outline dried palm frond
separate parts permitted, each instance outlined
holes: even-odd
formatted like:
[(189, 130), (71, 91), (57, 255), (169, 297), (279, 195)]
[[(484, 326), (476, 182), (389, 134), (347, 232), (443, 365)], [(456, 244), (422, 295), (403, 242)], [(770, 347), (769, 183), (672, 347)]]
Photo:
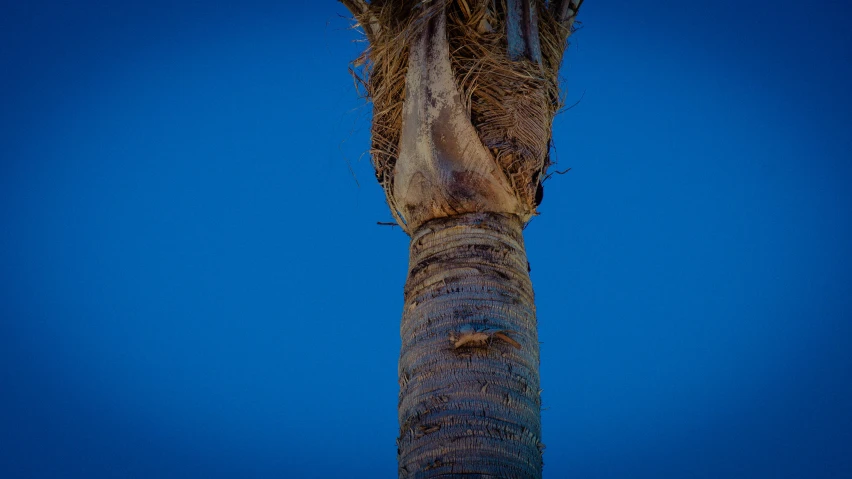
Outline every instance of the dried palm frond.
[(511, 60), (507, 38), (507, 3), (517, 4), (523, 0), (374, 0), (368, 4), (360, 0), (346, 0), (347, 4), (369, 40), (369, 47), (353, 64), (353, 71), (373, 104), (372, 142), (370, 151), (377, 178), (385, 191), (391, 211), (400, 222), (393, 195), (394, 168), (399, 155), (410, 41), (416, 31), (436, 14), (446, 14), (450, 58), (457, 88), (483, 145), (489, 150), (507, 178), (518, 200), (533, 214), (537, 205), (536, 193), (549, 165), (549, 150), (552, 120), (562, 105), (559, 87), (558, 72), (577, 9), (582, 0), (566, 0), (547, 4), (542, 0), (526, 0), (538, 38), (535, 46), (540, 52)]

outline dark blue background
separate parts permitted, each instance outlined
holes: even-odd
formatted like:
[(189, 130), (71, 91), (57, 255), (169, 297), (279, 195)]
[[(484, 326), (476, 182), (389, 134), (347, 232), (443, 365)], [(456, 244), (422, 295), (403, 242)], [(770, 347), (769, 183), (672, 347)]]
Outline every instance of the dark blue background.
[[(171, 2), (93, 3), (18, 2), (0, 10), (0, 478), (395, 477), (398, 327), (408, 242), (400, 230), (375, 225), (390, 218), (368, 161), (370, 107), (357, 98), (346, 65), (362, 48), (338, 4), (331, 2)], [(852, 192), (852, 41), (845, 2), (641, 2), (588, 0), (564, 67), (568, 103), (583, 100), (554, 122), (556, 160), (571, 172), (548, 181), (541, 215), (525, 230), (539, 310), (544, 407), (545, 477), (593, 478), (852, 478)]]

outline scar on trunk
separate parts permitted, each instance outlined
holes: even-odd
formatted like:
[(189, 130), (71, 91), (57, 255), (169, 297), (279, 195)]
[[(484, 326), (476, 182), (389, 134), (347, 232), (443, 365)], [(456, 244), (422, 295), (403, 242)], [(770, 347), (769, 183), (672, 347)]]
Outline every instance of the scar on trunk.
[(488, 347), (495, 339), (505, 342), (517, 349), (521, 349), (520, 343), (510, 337), (511, 332), (506, 330), (494, 329), (482, 329), (478, 330), (472, 327), (466, 327), (450, 334), (450, 340), (455, 350), (463, 347), (482, 348)]
[(420, 425), (419, 428), (421, 430), (424, 435), (429, 434), (436, 432), (441, 429), (441, 425), (433, 425), (429, 426), (425, 425)]

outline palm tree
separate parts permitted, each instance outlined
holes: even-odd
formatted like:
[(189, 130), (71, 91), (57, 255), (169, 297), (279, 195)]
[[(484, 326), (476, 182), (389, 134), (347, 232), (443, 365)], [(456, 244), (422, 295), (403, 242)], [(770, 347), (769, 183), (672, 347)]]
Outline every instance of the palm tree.
[(401, 335), (398, 457), (400, 478), (464, 477), (541, 478), (542, 466), (539, 372), (539, 346), (532, 289), (522, 235), (523, 226), (536, 214), (548, 166), (552, 119), (560, 107), (558, 70), (581, 0), (353, 0), (340, 0), (354, 16), (370, 44), (353, 66), (373, 105), (372, 160), (391, 212), (400, 227), (411, 236), (408, 278), (405, 285)]

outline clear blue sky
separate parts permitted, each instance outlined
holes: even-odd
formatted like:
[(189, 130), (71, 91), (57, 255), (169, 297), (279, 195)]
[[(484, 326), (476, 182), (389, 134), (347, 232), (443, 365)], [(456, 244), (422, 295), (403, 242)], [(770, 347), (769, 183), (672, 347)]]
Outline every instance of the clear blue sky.
[[(399, 230), (375, 225), (390, 218), (367, 159), (370, 108), (356, 97), (346, 64), (362, 49), (336, 2), (150, 2), (115, 4), (20, 2), (0, 6), (0, 478), (361, 478), (395, 477), (398, 329), (408, 241)], [(558, 167), (573, 170), (548, 182), (541, 215), (525, 230), (541, 323), (545, 478), (852, 478), (852, 41), (845, 2), (647, 2), (587, 0), (564, 68), (569, 102), (583, 100), (554, 123)]]

